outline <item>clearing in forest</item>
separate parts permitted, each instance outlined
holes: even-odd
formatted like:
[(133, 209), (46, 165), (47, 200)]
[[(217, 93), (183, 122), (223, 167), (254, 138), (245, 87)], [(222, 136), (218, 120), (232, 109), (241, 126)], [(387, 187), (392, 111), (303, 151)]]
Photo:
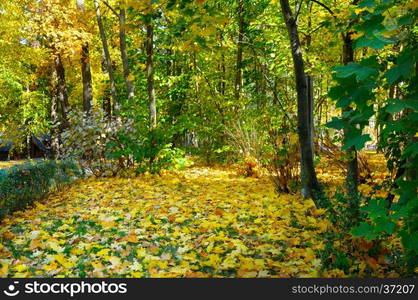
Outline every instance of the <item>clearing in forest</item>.
[[(327, 230), (331, 223), (323, 217), (324, 210), (315, 209), (312, 200), (304, 200), (295, 195), (277, 195), (268, 179), (246, 178), (237, 176), (234, 172), (216, 168), (193, 167), (180, 172), (166, 174), (162, 176), (144, 176), (132, 179), (100, 179), (92, 178), (81, 180), (63, 191), (51, 195), (46, 199), (23, 211), (7, 216), (2, 222), (0, 231), (3, 238), (0, 250), (0, 276), (25, 277), (214, 277), (315, 277), (320, 276), (321, 261), (315, 254), (324, 247), (319, 234)], [(329, 270), (324, 276), (333, 276)]]

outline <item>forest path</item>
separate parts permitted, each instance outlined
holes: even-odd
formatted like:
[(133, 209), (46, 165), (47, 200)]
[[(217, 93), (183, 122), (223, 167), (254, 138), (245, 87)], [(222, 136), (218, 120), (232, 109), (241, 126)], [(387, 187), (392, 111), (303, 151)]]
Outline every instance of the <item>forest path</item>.
[(325, 246), (318, 239), (318, 233), (328, 230), (329, 222), (321, 216), (323, 211), (315, 209), (312, 200), (304, 200), (294, 195), (277, 195), (268, 179), (244, 178), (236, 175), (234, 171), (212, 168), (195, 167), (161, 176), (144, 176), (132, 179), (110, 178), (92, 178), (81, 180), (61, 192), (53, 194), (46, 199), (23, 211), (14, 213), (3, 220), (0, 228), (0, 276), (31, 277), (35, 276), (106, 277), (112, 276), (133, 277), (285, 277), (317, 276), (321, 263), (314, 253)]

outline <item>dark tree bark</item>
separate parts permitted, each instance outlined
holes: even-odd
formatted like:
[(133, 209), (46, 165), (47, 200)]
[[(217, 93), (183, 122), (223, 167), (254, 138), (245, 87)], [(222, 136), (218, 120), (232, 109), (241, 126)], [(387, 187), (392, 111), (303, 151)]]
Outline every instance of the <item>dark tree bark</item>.
[[(292, 13), (288, 0), (280, 0), (282, 13), (286, 24), (289, 36), (292, 54), (296, 84), (298, 109), (298, 131), (301, 150), (301, 176), (303, 187), (303, 197), (316, 199), (320, 190), (320, 186), (316, 176), (313, 157), (313, 147), (311, 129), (312, 124), (310, 121), (312, 107), (309, 102), (309, 92), (307, 78), (305, 71), (304, 64), (299, 36), (298, 27)], [(315, 203), (319, 207), (319, 203)]]
[(105, 60), (106, 66), (107, 71), (109, 76), (111, 93), (112, 97), (112, 107), (116, 106), (119, 102), (117, 94), (115, 81), (114, 79), (113, 68), (109, 50), (106, 34), (104, 28), (101, 14), (100, 9), (99, 1), (98, 0), (94, 0), (94, 1), (96, 12), (97, 21), (100, 33), (101, 40), (102, 42)]
[(53, 124), (52, 145), (53, 152), (57, 158), (61, 153), (61, 133), (68, 125), (68, 117), (67, 115), (69, 108), (67, 89), (65, 75), (65, 70), (60, 55), (56, 54), (54, 58), (54, 68), (52, 72), (52, 80), (51, 87), (52, 85), (51, 112), (51, 117)]
[[(346, 186), (347, 192), (352, 198), (356, 198), (358, 190), (358, 165), (357, 152), (354, 146), (346, 151), (346, 153), (349, 159), (347, 163)], [(343, 64), (345, 65), (349, 63), (354, 61), (354, 54), (353, 41), (351, 36), (353, 32), (347, 32), (343, 37)], [(344, 133), (345, 136), (350, 135), (350, 130), (345, 128)], [(349, 107), (343, 110), (346, 112), (353, 110)], [(358, 208), (353, 207), (353, 209), (358, 210)], [(356, 206), (358, 204), (352, 204)]]
[(91, 111), (93, 99), (93, 95), (92, 78), (90, 63), (89, 49), (89, 45), (85, 44), (82, 48), (81, 67), (82, 71), (83, 93), (83, 111), (89, 114)]
[(66, 85), (65, 70), (62, 61), (61, 57), (58, 53), (54, 58), (54, 62), (57, 79), (56, 82), (56, 89), (55, 91), (57, 95), (59, 105), (61, 109), (62, 128), (66, 128), (68, 125), (68, 112), (70, 107), (68, 99), (67, 84)]
[(146, 47), (147, 59), (146, 63), (147, 77), (147, 86), (149, 102), (149, 112), (150, 130), (153, 131), (157, 126), (157, 117), (156, 104), (155, 93), (154, 82), (153, 49), (154, 45), (153, 41), (154, 31), (153, 25), (151, 20), (146, 26), (146, 37), (147, 35), (146, 43)]
[(128, 95), (128, 100), (132, 100), (135, 96), (134, 87), (134, 85), (130, 79), (130, 72), (129, 68), (127, 51), (126, 42), (126, 28), (125, 30), (126, 22), (126, 12), (124, 8), (121, 8), (120, 11), (119, 15), (120, 29), (119, 33), (120, 41), (120, 49), (122, 62), (124, 79), (126, 84)]
[[(110, 118), (112, 114), (112, 103), (110, 89), (108, 88), (107, 87), (104, 91), (102, 98), (102, 108), (105, 113), (107, 118)], [(104, 52), (102, 51), (101, 69), (103, 73), (107, 72), (107, 68), (106, 65)]]
[[(88, 42), (82, 46), (81, 69), (82, 73), (83, 93), (83, 111), (88, 114), (90, 113), (92, 107), (93, 97), (92, 79), (90, 63), (89, 48)], [(84, 0), (77, 0), (77, 6), (80, 11), (84, 12), (85, 8), (84, 4)]]
[(240, 98), (241, 91), (242, 85), (242, 67), (243, 53), (244, 31), (244, 7), (243, 0), (239, 0), (238, 3), (238, 23), (239, 27), (237, 47), (237, 55), (235, 83), (235, 99), (238, 101)]
[(57, 75), (56, 70), (54, 70), (52, 76), (52, 83), (51, 112), (52, 126), (53, 124), (52, 134), (51, 145), (53, 153), (56, 156), (60, 155), (60, 134), (59, 123), (60, 125), (59, 115), (58, 94), (56, 90)]
[[(225, 96), (226, 88), (226, 75), (225, 56), (222, 50), (221, 53), (221, 58), (219, 63), (220, 79), (219, 87), (219, 91), (221, 94), (221, 95)], [(222, 30), (219, 36), (219, 44), (221, 49), (223, 49), (224, 36), (223, 38), (223, 36), (224, 34)]]

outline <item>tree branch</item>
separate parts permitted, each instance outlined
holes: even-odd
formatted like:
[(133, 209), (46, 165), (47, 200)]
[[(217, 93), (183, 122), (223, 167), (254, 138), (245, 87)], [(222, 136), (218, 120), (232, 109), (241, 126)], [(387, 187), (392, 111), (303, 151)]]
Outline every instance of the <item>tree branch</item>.
[(296, 13), (295, 16), (294, 22), (297, 23), (298, 17), (300, 13), (302, 5), (304, 0), (301, 0), (301, 1), (298, 6), (298, 10), (294, 13)]
[(107, 6), (113, 13), (114, 15), (115, 13), (115, 16), (119, 17), (119, 15), (115, 9), (111, 7), (109, 3), (107, 1), (103, 0), (100, 1), (104, 4), (106, 5), (104, 6)]
[(310, 1), (315, 3), (326, 9), (334, 18), (336, 18), (334, 12), (327, 6), (321, 2), (316, 0), (310, 0)]

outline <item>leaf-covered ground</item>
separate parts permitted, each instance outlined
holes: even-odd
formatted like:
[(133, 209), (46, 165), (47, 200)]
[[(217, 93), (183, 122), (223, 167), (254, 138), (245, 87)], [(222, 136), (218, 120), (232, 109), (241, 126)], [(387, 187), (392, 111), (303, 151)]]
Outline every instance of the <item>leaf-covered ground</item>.
[(290, 195), (277, 196), (268, 180), (238, 177), (233, 171), (194, 167), (176, 174), (167, 174), (161, 177), (148, 176), (132, 179), (88, 179), (78, 182), (60, 193), (56, 193), (22, 212), (17, 212), (3, 220), (0, 231), (2, 240), (0, 247), (0, 276), (31, 277), (56, 276), (75, 277), (82, 276), (109, 277), (288, 277), (319, 276), (321, 261), (316, 256), (316, 251), (325, 247), (317, 234), (326, 231), (330, 224), (323, 216), (323, 211), (315, 209), (313, 203)]
[(0, 170), (4, 170), (13, 166), (21, 164), (27, 161), (25, 160), (12, 160), (10, 161), (0, 161)]

